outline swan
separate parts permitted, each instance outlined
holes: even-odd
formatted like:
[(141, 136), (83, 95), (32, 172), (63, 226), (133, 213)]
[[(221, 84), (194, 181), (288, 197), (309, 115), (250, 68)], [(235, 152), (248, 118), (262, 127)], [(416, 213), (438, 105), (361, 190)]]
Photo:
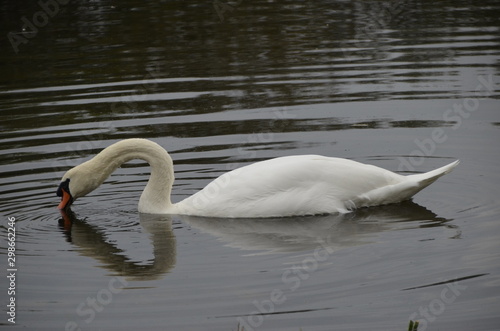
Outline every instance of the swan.
[(122, 164), (133, 159), (140, 159), (149, 163), (151, 170), (150, 177), (138, 203), (139, 213), (184, 215), (210, 217), (235, 218), (253, 218), (299, 216), (338, 213), (346, 213), (357, 208), (395, 203), (410, 199), (415, 194), (452, 170), (459, 162), (459, 160), (427, 173), (403, 176), (381, 168), (346, 159), (313, 155), (302, 155), (281, 157), (259, 162), (236, 169), (222, 175), (211, 182), (202, 190), (179, 202), (172, 203), (170, 197), (174, 179), (173, 162), (168, 152), (155, 142), (145, 139), (134, 138), (119, 141), (104, 149), (93, 158), (67, 171), (62, 178), (56, 193), (61, 199), (58, 209), (66, 209), (77, 199), (90, 193), (98, 187)]

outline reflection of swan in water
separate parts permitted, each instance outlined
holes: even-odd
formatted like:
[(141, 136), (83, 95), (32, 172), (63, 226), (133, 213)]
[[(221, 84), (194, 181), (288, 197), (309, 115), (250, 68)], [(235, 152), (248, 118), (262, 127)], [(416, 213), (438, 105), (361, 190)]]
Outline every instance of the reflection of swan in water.
[(99, 227), (90, 224), (85, 221), (79, 220), (71, 211), (67, 212), (62, 211), (63, 219), (61, 219), (61, 224), (68, 239), (71, 243), (80, 248), (80, 254), (91, 257), (99, 261), (103, 267), (111, 271), (116, 275), (126, 277), (131, 280), (151, 280), (160, 278), (174, 267), (176, 262), (176, 241), (173, 232), (170, 218), (163, 215), (159, 215), (141, 214), (140, 223), (145, 230), (151, 234), (151, 239), (154, 258), (153, 262), (143, 263), (134, 262), (127, 258), (123, 251), (111, 243), (107, 242), (106, 236)]
[(263, 250), (269, 252), (303, 251), (314, 249), (319, 245), (337, 248), (358, 245), (368, 243), (374, 238), (369, 235), (384, 231), (393, 230), (404, 227), (420, 227), (441, 226), (449, 220), (439, 217), (427, 209), (411, 201), (398, 204), (360, 209), (348, 214), (335, 214), (316, 216), (258, 219), (237, 219), (196, 217), (183, 215), (178, 217), (188, 224), (205, 232), (213, 235), (229, 246), (246, 250)]
[(99, 261), (103, 267), (118, 275), (126, 277), (130, 280), (150, 280), (159, 279), (173, 268), (176, 262), (176, 241), (172, 229), (172, 217), (179, 218), (191, 226), (214, 236), (231, 247), (247, 250), (270, 252), (293, 252), (314, 250), (320, 246), (335, 249), (368, 243), (376, 239), (373, 235), (380, 232), (407, 228), (441, 226), (454, 227), (446, 224), (447, 219), (437, 217), (434, 213), (408, 200), (403, 203), (378, 207), (361, 209), (349, 214), (300, 217), (256, 219), (205, 218), (201, 217), (140, 214), (140, 225), (150, 233), (153, 247), (154, 261), (149, 264), (131, 262), (118, 247), (108, 242), (101, 229), (84, 221), (77, 219), (73, 213), (62, 211), (63, 218), (61, 222), (69, 241), (80, 248), (79, 252), (83, 255), (91, 257)]

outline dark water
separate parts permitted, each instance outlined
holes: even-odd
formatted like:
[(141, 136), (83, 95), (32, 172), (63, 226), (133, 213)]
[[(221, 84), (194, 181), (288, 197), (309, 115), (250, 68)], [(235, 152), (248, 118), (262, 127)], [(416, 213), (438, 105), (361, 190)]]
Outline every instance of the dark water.
[[(248, 330), (406, 330), (409, 319), (420, 320), (420, 330), (499, 330), (500, 270), (499, 146), (500, 136), (500, 3), (496, 1), (231, 1), (53, 1), (39, 2), (0, 2), (1, 216), (1, 298), (3, 309), (0, 325), (11, 326), (6, 306), (13, 295), (8, 294), (8, 217), (16, 218), (16, 326), (30, 330), (237, 330), (238, 324)], [(148, 165), (135, 161), (119, 169), (98, 190), (74, 204), (72, 220), (65, 223), (56, 208), (55, 190), (63, 173), (117, 140), (134, 137), (150, 138), (165, 147), (174, 158), (176, 178), (172, 200), (180, 201), (226, 171), (262, 159), (293, 154), (319, 154), (349, 158), (406, 174), (428, 171), (460, 158), (460, 166), (407, 203), (361, 210), (347, 215), (265, 220), (235, 220), (144, 216), (137, 213), (137, 201), (148, 178)]]

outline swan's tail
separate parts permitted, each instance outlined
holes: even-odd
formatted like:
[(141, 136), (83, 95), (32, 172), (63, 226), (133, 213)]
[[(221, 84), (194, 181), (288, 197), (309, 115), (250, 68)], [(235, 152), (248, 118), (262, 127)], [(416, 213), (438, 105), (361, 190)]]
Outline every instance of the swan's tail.
[(451, 163), (447, 165), (426, 173), (406, 176), (408, 179), (412, 180), (417, 183), (418, 189), (419, 191), (431, 184), (435, 181), (440, 177), (450, 172), (459, 164), (459, 160)]
[[(410, 199), (414, 195), (437, 180), (440, 177), (450, 172), (458, 165), (459, 161), (457, 161), (432, 171), (426, 173), (406, 176), (399, 176), (399, 180), (397, 183), (380, 187), (358, 196), (348, 202), (354, 207), (370, 206), (383, 205), (383, 204), (396, 203)], [(352, 209), (350, 204), (347, 209)]]

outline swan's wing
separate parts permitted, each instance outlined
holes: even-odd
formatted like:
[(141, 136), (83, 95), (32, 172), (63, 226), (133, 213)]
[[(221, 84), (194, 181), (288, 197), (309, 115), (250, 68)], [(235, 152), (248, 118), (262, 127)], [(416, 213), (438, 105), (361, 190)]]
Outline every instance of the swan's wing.
[(248, 217), (262, 217), (304, 215), (339, 212), (346, 212), (348, 209), (364, 205), (365, 200), (375, 198), (365, 195), (369, 192), (400, 183), (405, 177), (377, 167), (356, 162), (350, 160), (312, 155), (303, 155), (278, 158), (256, 163), (234, 170), (223, 175), (213, 181), (202, 190), (194, 195), (178, 203), (178, 213), (203, 216)]

